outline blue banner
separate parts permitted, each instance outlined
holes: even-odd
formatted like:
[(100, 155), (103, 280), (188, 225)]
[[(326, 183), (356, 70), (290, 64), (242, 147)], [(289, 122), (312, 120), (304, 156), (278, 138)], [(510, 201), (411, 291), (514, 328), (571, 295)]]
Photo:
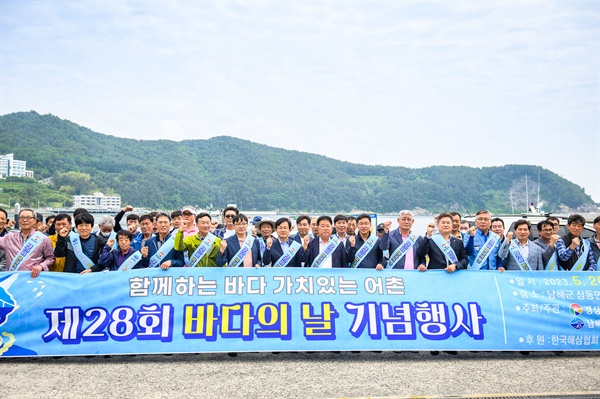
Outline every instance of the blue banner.
[(536, 272), (459, 271), (452, 274), (441, 271), (422, 272), (399, 270), (284, 268), (171, 268), (164, 270), (156, 268), (80, 275), (46, 272), (33, 280), (28, 272), (7, 272), (0, 274), (0, 356), (34, 356), (265, 351), (400, 350), (598, 350), (600, 330), (600, 273)]

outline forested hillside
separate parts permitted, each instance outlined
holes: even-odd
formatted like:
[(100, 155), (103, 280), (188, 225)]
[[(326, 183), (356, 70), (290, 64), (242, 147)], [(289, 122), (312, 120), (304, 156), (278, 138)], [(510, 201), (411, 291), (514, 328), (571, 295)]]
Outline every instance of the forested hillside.
[(529, 175), (530, 198), (537, 197), (537, 179), (540, 174), (541, 196), (547, 210), (557, 209), (562, 205), (573, 209), (593, 204), (592, 199), (578, 186), (550, 171), (536, 166), (514, 165), (481, 168), (437, 166), (419, 169), (400, 167), (368, 166), (334, 160), (323, 156), (281, 149), (224, 136), (203, 140), (180, 141), (124, 139), (97, 133), (69, 121), (31, 111), (0, 116), (0, 153), (14, 153), (17, 159), (26, 160), (28, 169), (34, 170), (36, 179), (53, 177), (53, 188), (64, 194), (86, 194), (95, 191), (120, 194), (124, 203), (153, 208), (172, 209), (188, 203), (206, 208), (211, 203), (216, 207), (224, 207), (227, 202), (234, 202), (246, 209), (277, 209), (288, 211), (348, 211), (356, 209), (384, 212), (421, 208), (434, 212), (445, 210), (472, 211), (485, 207), (494, 212), (511, 211), (511, 191), (515, 210), (525, 210), (525, 175)]

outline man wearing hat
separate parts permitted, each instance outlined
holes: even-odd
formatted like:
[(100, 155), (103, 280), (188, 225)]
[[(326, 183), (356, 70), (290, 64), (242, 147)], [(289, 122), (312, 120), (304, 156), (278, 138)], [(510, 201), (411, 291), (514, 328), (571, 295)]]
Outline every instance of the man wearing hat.
[(257, 216), (254, 217), (251, 222), (253, 226), (256, 226), (262, 219), (262, 217), (257, 215)]
[(275, 228), (275, 223), (268, 219), (262, 219), (256, 224), (256, 228), (260, 231), (260, 236), (259, 240), (261, 259), (263, 258), (266, 248), (270, 247), (272, 240), (271, 236)]
[(190, 206), (184, 206), (181, 210), (181, 214), (182, 218), (181, 223), (181, 229), (183, 232), (184, 238), (198, 234), (198, 229), (195, 223), (195, 217), (197, 213), (194, 207)]

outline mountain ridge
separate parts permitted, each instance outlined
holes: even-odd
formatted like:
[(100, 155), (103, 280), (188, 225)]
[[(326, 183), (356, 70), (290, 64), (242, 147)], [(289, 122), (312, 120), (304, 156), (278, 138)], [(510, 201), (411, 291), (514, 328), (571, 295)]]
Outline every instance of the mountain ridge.
[[(595, 205), (582, 188), (546, 169), (531, 165), (509, 165), (492, 167), (440, 166), (413, 168), (398, 166), (366, 165), (333, 159), (322, 155), (272, 147), (228, 136), (218, 136), (207, 139), (174, 141), (121, 138), (96, 132), (70, 121), (48, 114), (43, 116), (32, 110), (0, 116), (0, 153), (14, 153), (17, 159), (27, 160), (28, 169), (34, 169), (37, 179), (52, 177), (55, 189), (68, 194), (85, 194), (94, 190), (119, 193), (123, 202), (151, 208), (175, 209), (189, 203), (206, 208), (210, 203), (220, 208), (232, 201), (247, 210), (276, 209), (283, 211), (348, 212), (353, 209), (367, 209), (377, 212), (396, 212), (400, 210), (421, 208), (433, 212), (445, 210), (470, 211), (486, 208), (494, 212), (511, 211), (510, 193), (516, 209), (525, 210), (524, 185), (525, 174), (536, 181), (539, 172), (541, 186), (539, 194), (550, 210), (581, 209)], [(537, 181), (528, 183), (530, 192), (537, 192)]]

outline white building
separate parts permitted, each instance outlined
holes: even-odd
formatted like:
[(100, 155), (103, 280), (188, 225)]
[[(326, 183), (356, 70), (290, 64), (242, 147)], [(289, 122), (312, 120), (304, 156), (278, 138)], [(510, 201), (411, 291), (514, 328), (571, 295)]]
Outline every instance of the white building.
[(73, 198), (73, 207), (78, 208), (98, 208), (121, 209), (121, 197), (117, 195), (118, 196), (106, 196), (101, 192), (96, 192), (92, 195), (75, 195)]
[(29, 177), (33, 178), (34, 172), (26, 170), (26, 161), (16, 160), (14, 158), (14, 154), (8, 154), (4, 155), (0, 155), (0, 177), (3, 178), (8, 176), (12, 176)]

